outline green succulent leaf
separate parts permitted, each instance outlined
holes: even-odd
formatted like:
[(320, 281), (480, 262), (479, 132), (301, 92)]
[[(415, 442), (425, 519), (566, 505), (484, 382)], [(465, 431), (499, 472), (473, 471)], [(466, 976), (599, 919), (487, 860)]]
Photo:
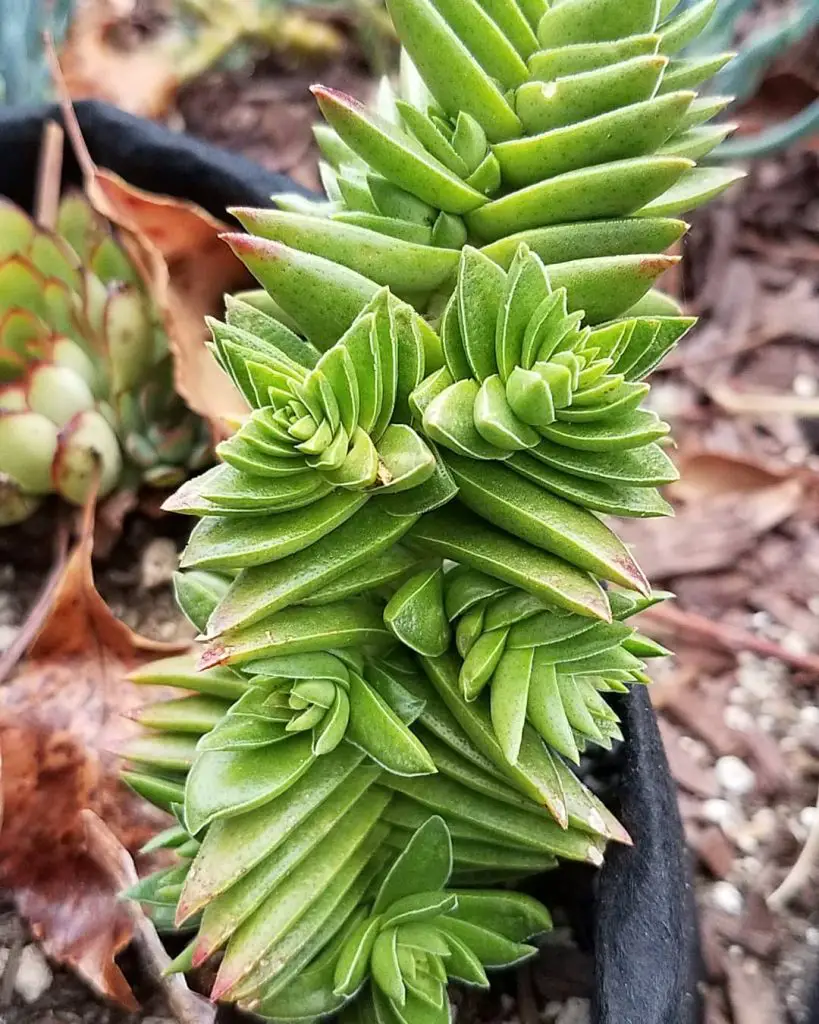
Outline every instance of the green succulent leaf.
[(434, 657), (444, 653), (449, 645), (450, 631), (444, 610), (443, 597), (443, 571), (439, 568), (431, 568), (413, 576), (398, 589), (385, 608), (385, 622), (400, 641), (419, 653)]

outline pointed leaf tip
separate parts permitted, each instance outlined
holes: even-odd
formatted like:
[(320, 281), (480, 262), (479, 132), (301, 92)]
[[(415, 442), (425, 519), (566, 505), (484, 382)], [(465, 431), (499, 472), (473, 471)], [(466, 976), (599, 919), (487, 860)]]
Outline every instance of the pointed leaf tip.
[(229, 656), (229, 650), (221, 644), (216, 644), (206, 649), (200, 656), (196, 666), (198, 671), (201, 671), (218, 666), (226, 662)]
[(248, 255), (262, 255), (271, 259), (285, 247), (280, 243), (240, 232), (226, 232), (219, 235), (219, 239), (227, 243), (237, 256)]
[(325, 97), (348, 103), (353, 104), (363, 109), (364, 105), (350, 95), (341, 90), (318, 83), (310, 86), (310, 92), (316, 97)]

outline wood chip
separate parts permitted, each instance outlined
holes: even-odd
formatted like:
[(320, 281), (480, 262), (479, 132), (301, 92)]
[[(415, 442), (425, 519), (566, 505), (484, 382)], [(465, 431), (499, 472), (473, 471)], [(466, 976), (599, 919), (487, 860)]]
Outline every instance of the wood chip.
[(670, 769), (676, 782), (691, 793), (704, 799), (718, 796), (719, 788), (712, 769), (701, 766), (685, 748), (681, 731), (668, 721), (661, 718), (659, 725)]
[(731, 957), (727, 961), (726, 966), (729, 998), (734, 1017), (735, 1024), (784, 1024), (785, 1018), (773, 979), (761, 970), (759, 964), (754, 961)]
[(689, 732), (706, 743), (717, 756), (734, 755), (742, 755), (746, 749), (746, 742), (743, 734), (728, 727), (724, 722), (722, 705), (715, 700), (708, 698), (695, 691), (674, 693), (666, 706), (666, 713), (673, 718)]
[(720, 879), (726, 879), (732, 868), (735, 858), (735, 850), (732, 844), (718, 826), (712, 825), (702, 830), (691, 839), (691, 844), (697, 856), (711, 874)]

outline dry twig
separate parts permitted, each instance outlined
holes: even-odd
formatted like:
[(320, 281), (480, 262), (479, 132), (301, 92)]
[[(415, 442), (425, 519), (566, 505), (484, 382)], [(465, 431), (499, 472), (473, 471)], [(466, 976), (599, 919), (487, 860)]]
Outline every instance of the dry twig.
[(767, 905), (774, 911), (781, 912), (811, 879), (814, 870), (819, 864), (819, 795), (817, 795), (817, 812), (812, 824), (805, 844), (797, 860), (777, 889), (767, 899)]
[(641, 618), (650, 632), (652, 624), (664, 630), (680, 634), (687, 634), (719, 648), (735, 651), (747, 650), (765, 658), (774, 658), (814, 677), (819, 676), (819, 655), (794, 653), (776, 643), (757, 636), (742, 628), (711, 621), (703, 616), (672, 606), (657, 606), (642, 613)]
[(64, 143), (64, 131), (61, 125), (54, 121), (48, 119), (43, 128), (36, 183), (34, 211), (35, 222), (41, 227), (51, 231), (55, 226), (59, 207)]

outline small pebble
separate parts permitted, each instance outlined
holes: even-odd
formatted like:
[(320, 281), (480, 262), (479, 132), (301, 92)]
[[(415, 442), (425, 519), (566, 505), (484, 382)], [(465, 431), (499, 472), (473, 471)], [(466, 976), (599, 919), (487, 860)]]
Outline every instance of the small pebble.
[(710, 899), (715, 908), (736, 917), (742, 913), (744, 903), (742, 895), (737, 887), (726, 881), (718, 881), (710, 889)]
[(159, 537), (152, 540), (143, 550), (140, 567), (140, 582), (142, 587), (147, 590), (151, 590), (170, 582), (178, 567), (179, 558), (174, 542), (168, 538)]
[(715, 767), (715, 773), (719, 784), (726, 792), (738, 795), (744, 795), (752, 791), (756, 784), (756, 776), (746, 763), (737, 757), (731, 755), (718, 758)]
[(707, 746), (699, 740), (687, 735), (680, 736), (679, 745), (683, 749), (693, 758), (699, 763), (706, 763), (709, 759), (709, 752)]
[(738, 826), (742, 820), (738, 812), (726, 799), (709, 798), (702, 803), (702, 812), (705, 820), (718, 825), (725, 831)]
[[(800, 708), (798, 714), (800, 722), (806, 725), (813, 725), (819, 727), (819, 706), (813, 704), (809, 704)], [(817, 608), (817, 614), (819, 614), (819, 608)]]
[(805, 655), (809, 653), (810, 649), (810, 645), (807, 639), (799, 634), (794, 632), (787, 632), (781, 641), (781, 646), (787, 651), (792, 654), (799, 655)]
[(750, 703), (750, 696), (741, 686), (735, 686), (728, 692), (728, 703), (731, 705), (746, 705)]
[(783, 453), (784, 461), (796, 466), (800, 466), (804, 464), (806, 455), (806, 451), (804, 447), (800, 445), (793, 445), (786, 448)]
[(794, 377), (792, 389), (795, 395), (806, 398), (814, 397), (817, 393), (817, 382), (815, 378), (809, 374), (799, 373)]
[(590, 1000), (574, 997), (567, 1000), (563, 1008), (555, 1020), (555, 1024), (590, 1024)]
[(772, 840), (777, 830), (778, 820), (775, 812), (772, 808), (764, 807), (757, 810), (751, 819), (750, 826), (755, 837), (761, 842), (766, 842)]
[(37, 946), (30, 944), (23, 949), (20, 958), (14, 983), (14, 988), (17, 993), (28, 1005), (37, 1001), (52, 984), (52, 972), (44, 956)]
[(802, 809), (798, 814), (799, 821), (805, 830), (809, 830), (813, 828), (817, 815), (817, 808), (814, 806), (810, 806)]
[(0, 625), (0, 651), (4, 651), (8, 649), (16, 638), (19, 632), (19, 627), (12, 625)]
[(724, 720), (726, 725), (730, 728), (737, 731), (750, 731), (754, 726), (754, 717), (748, 710), (736, 704), (728, 704), (724, 711)]
[(763, 699), (776, 696), (780, 688), (780, 674), (776, 666), (769, 660), (762, 659), (748, 652), (741, 652), (738, 656), (737, 679), (740, 686), (753, 696), (759, 699)]
[(805, 934), (805, 940), (808, 945), (814, 948), (819, 947), (819, 928), (813, 927), (807, 927)]

